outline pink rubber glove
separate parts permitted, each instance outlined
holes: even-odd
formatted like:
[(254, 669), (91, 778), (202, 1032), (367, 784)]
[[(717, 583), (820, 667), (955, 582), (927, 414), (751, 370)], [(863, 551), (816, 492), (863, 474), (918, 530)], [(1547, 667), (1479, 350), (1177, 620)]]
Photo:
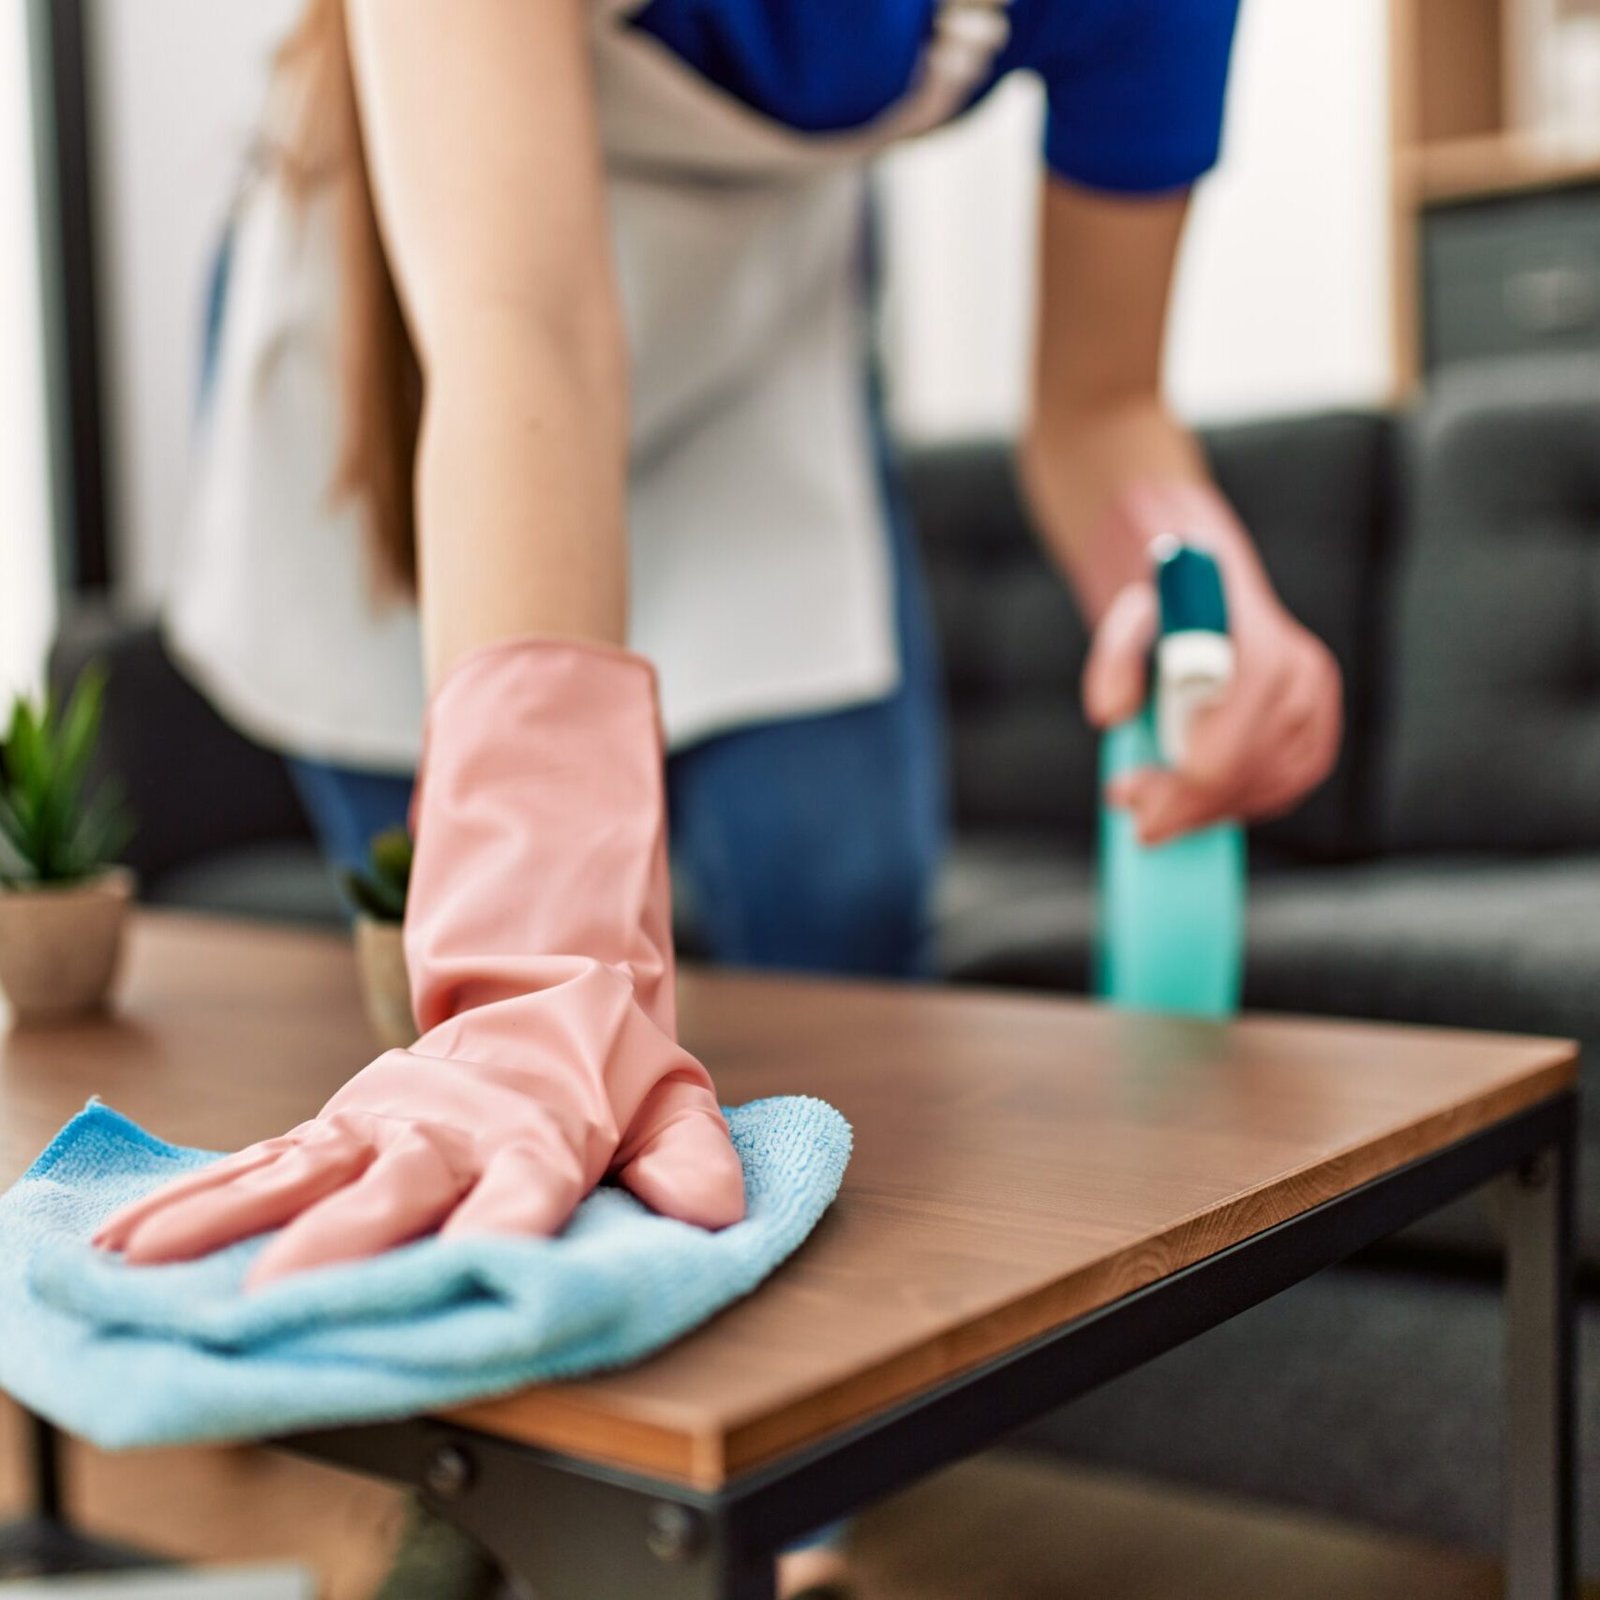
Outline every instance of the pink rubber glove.
[(744, 1210), (743, 1176), (706, 1070), (677, 1044), (661, 744), (653, 671), (643, 659), (615, 649), (561, 641), (517, 640), (474, 652), (449, 673), (432, 700), (411, 823), (418, 843), (404, 934), (420, 1037), (412, 1048), (385, 1052), (338, 1091), (314, 1119), (166, 1187), (110, 1218), (94, 1241), (138, 1265), (192, 1258), (281, 1225), (250, 1273), (251, 1287), (306, 1268), (373, 1255), (439, 1227), (446, 1234), (553, 1234), (608, 1172), (661, 1213), (714, 1229), (740, 1220)]
[[(1126, 774), (1108, 791), (1109, 802), (1131, 810), (1141, 839), (1151, 845), (1221, 820), (1262, 820), (1290, 810), (1329, 775), (1336, 761), (1343, 727), (1340, 672), (1328, 648), (1289, 614), (1277, 597), (1249, 539), (1221, 495), (1205, 484), (1144, 483), (1123, 491), (1096, 546), (1106, 549), (1146, 548), (1158, 535), (1173, 534), (1211, 550), (1222, 568), (1236, 657), (1235, 678), (1221, 701), (1197, 714), (1179, 770), (1150, 769)], [(1139, 580), (1120, 589), (1090, 613), (1098, 616), (1082, 683), (1088, 720), (1103, 728), (1133, 716), (1145, 701), (1148, 658), (1160, 620), (1154, 584)]]

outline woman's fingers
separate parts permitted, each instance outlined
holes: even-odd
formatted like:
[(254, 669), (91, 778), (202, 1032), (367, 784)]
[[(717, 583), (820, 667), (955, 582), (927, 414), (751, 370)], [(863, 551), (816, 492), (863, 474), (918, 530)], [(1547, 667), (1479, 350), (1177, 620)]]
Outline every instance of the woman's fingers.
[(1276, 697), (1282, 692), (1277, 678), (1239, 678), (1216, 701), (1197, 710), (1190, 725), (1180, 770), (1195, 788), (1219, 795), (1234, 793), (1247, 786), (1252, 773), (1273, 756), (1274, 740), (1280, 736), (1279, 704)]
[(441, 1230), (446, 1237), (489, 1235), (552, 1236), (562, 1229), (589, 1188), (576, 1154), (559, 1141), (551, 1141), (549, 1145), (520, 1144), (501, 1150), (490, 1161), (480, 1181), (451, 1214)]
[(1225, 798), (1199, 786), (1180, 772), (1159, 768), (1147, 768), (1124, 775), (1108, 793), (1110, 803), (1130, 811), (1140, 842), (1148, 846), (1160, 845), (1180, 835), (1235, 817)]
[(145, 1218), (132, 1232), (125, 1245), (125, 1258), (130, 1264), (141, 1265), (192, 1259), (278, 1226), (359, 1175), (372, 1160), (374, 1152), (365, 1140), (341, 1124), (324, 1124), (265, 1166), (236, 1176), (224, 1184), (184, 1196)]
[(720, 1113), (713, 1108), (680, 1113), (650, 1136), (619, 1174), (620, 1181), (642, 1201), (660, 1214), (710, 1229), (719, 1229), (740, 1221), (745, 1215), (745, 1194), (742, 1168)]
[(1312, 710), (1284, 734), (1279, 760), (1263, 776), (1251, 795), (1252, 815), (1263, 817), (1277, 816), (1288, 810), (1326, 779), (1336, 763), (1341, 735), (1341, 716), (1337, 701)]
[(1196, 715), (1181, 770), (1152, 769), (1123, 775), (1107, 789), (1108, 802), (1131, 811), (1141, 841), (1153, 845), (1223, 820), (1261, 820), (1289, 810), (1328, 776), (1337, 758), (1342, 726), (1341, 692), (1337, 667), (1321, 642), (1300, 631), (1287, 655), (1251, 666), (1243, 655), (1244, 668), (1227, 697)]
[(1130, 811), (1141, 842), (1154, 847), (1183, 834), (1224, 821), (1263, 821), (1289, 810), (1326, 778), (1337, 750), (1338, 735), (1319, 723), (1286, 733), (1266, 759), (1251, 769), (1246, 786), (1240, 789), (1214, 788), (1184, 772), (1152, 767), (1123, 775), (1107, 789), (1108, 803)]
[(153, 1214), (189, 1197), (221, 1186), (271, 1163), (296, 1142), (300, 1129), (291, 1133), (253, 1145), (165, 1185), (114, 1213), (101, 1224), (90, 1241), (96, 1248), (116, 1251), (124, 1249), (134, 1230)]
[(1159, 626), (1159, 604), (1153, 584), (1137, 583), (1124, 588), (1111, 602), (1094, 631), (1082, 680), (1085, 715), (1093, 726), (1105, 728), (1134, 716), (1145, 702), (1148, 656)]
[[(247, 1288), (259, 1288), (292, 1273), (373, 1256), (438, 1228), (442, 1236), (455, 1238), (484, 1235), (550, 1236), (562, 1229), (591, 1185), (576, 1154), (561, 1140), (527, 1140), (498, 1151), (471, 1189), (461, 1158), (442, 1143), (437, 1130), (417, 1124), (408, 1128), (354, 1179), (334, 1187), (324, 1198), (297, 1206), (302, 1212), (262, 1253), (247, 1276)], [(708, 1228), (724, 1227), (744, 1216), (743, 1172), (719, 1112), (680, 1110), (649, 1138), (619, 1175), (622, 1183), (660, 1213)]]
[(262, 1252), (247, 1275), (246, 1286), (255, 1289), (287, 1275), (330, 1264), (374, 1256), (432, 1230), (450, 1212), (469, 1182), (435, 1130), (419, 1123), (406, 1128), (358, 1176), (304, 1208)]
[(1244, 777), (1237, 794), (1238, 814), (1252, 820), (1271, 818), (1291, 809), (1328, 777), (1337, 759), (1342, 730), (1341, 691), (1337, 669), (1319, 648), (1302, 656), (1291, 680), (1261, 712), (1259, 753), (1252, 751), (1242, 769)]

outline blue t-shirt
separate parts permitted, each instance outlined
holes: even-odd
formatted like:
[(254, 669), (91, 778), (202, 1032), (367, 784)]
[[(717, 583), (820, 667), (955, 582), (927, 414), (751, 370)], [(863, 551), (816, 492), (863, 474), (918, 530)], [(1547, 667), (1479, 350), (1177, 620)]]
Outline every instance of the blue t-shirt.
[[(1214, 164), (1218, 152), (1226, 78), (1238, 0), (1010, 0), (1011, 35), (974, 101), (1008, 73), (1022, 68), (1039, 74), (1048, 98), (1044, 156), (1052, 172), (1082, 185), (1119, 192), (1158, 192), (1188, 186)], [(932, 30), (936, 0), (651, 0), (633, 19), (712, 83), (771, 119), (803, 132), (837, 132), (865, 125), (907, 93)]]

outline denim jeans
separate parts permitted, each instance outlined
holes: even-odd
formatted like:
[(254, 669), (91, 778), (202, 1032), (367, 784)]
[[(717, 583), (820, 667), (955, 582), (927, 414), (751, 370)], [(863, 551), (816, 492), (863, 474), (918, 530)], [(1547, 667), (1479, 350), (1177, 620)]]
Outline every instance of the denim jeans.
[[(885, 699), (836, 711), (778, 719), (709, 738), (669, 757), (667, 767), (669, 825), (676, 881), (692, 932), (691, 946), (716, 961), (737, 965), (895, 977), (914, 977), (927, 971), (930, 902), (947, 832), (939, 668), (914, 539), (892, 476), (886, 468), (884, 490), (893, 555), (902, 675), (898, 689)], [(290, 768), (327, 857), (339, 867), (359, 864), (374, 833), (406, 820), (412, 775), (375, 773), (293, 758)]]

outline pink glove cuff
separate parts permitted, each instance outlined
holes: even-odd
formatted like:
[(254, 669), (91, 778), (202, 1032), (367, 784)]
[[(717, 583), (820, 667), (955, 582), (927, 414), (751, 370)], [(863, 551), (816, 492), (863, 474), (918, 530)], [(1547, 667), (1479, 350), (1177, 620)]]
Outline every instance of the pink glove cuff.
[(666, 1035), (676, 1037), (662, 742), (654, 668), (645, 658), (614, 646), (561, 639), (527, 638), (499, 642), (462, 657), (437, 689), (428, 710), (420, 775), (410, 807), (416, 854), (404, 939), (414, 1007), (423, 1032), (467, 1007), (519, 990), (525, 958), (577, 953), (625, 969), (640, 1004)]

